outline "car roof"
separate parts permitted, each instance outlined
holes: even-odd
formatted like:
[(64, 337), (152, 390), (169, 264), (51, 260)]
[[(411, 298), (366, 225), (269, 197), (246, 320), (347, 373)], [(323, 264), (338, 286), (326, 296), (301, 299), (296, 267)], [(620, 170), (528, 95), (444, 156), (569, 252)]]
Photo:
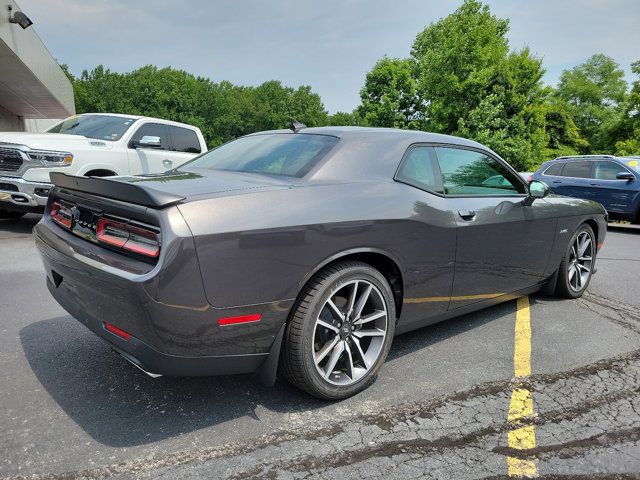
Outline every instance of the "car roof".
[(559, 157), (552, 160), (547, 161), (546, 163), (555, 162), (578, 161), (586, 161), (609, 160), (616, 160), (624, 162), (624, 158), (611, 155), (604, 154), (600, 155), (563, 156)]
[(108, 116), (121, 117), (133, 119), (147, 118), (142, 116), (136, 115), (125, 114), (115, 113), (108, 113), (92, 112), (90, 113), (85, 113), (75, 115), (77, 116), (98, 116), (96, 115), (104, 116)]
[[(374, 137), (378, 139), (387, 138), (391, 141), (396, 141), (400, 140), (412, 143), (438, 143), (459, 145), (480, 148), (488, 151), (487, 147), (475, 141), (449, 135), (420, 131), (389, 128), (346, 126), (331, 126), (327, 127), (306, 127), (301, 129), (296, 133), (305, 134), (310, 134), (334, 136), (343, 139), (352, 139)], [(293, 134), (292, 129), (281, 129), (277, 130), (264, 131), (246, 135), (249, 136), (279, 133), (282, 134)]]
[(143, 119), (155, 121), (159, 120), (168, 124), (179, 126), (183, 126), (188, 127), (192, 129), (197, 127), (188, 124), (160, 118), (154, 117), (135, 115), (115, 113), (107, 113), (94, 112), (90, 113), (77, 114), (77, 116), (81, 115), (92, 116), (98, 116), (96, 115), (105, 116), (110, 116), (126, 118), (137, 120)]
[(290, 129), (273, 130), (253, 133), (245, 137), (274, 134), (291, 135), (323, 135), (340, 139), (336, 146), (307, 174), (306, 179), (313, 181), (347, 181), (389, 180), (393, 178), (400, 162), (409, 147), (415, 144), (447, 145), (474, 148), (498, 156), (487, 147), (477, 142), (459, 137), (421, 131), (384, 128), (341, 126), (331, 126), (327, 127), (306, 127), (295, 133)]

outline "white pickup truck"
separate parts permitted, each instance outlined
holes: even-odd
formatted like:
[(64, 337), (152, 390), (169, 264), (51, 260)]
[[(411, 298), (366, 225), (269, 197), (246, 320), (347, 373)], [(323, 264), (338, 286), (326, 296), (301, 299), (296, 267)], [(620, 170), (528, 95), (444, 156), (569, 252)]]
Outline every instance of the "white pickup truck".
[(83, 114), (70, 117), (42, 133), (0, 132), (0, 218), (17, 218), (28, 212), (43, 212), (51, 186), (49, 176), (50, 172), (61, 172), (82, 176), (105, 176), (159, 173), (179, 166), (207, 149), (203, 136), (199, 128), (185, 124), (153, 118), (118, 114)]

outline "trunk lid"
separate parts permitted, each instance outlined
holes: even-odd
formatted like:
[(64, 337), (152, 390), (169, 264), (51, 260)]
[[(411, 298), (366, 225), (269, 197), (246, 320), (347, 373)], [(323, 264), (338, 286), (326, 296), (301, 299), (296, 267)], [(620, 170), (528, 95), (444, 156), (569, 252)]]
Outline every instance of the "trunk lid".
[(92, 194), (139, 205), (159, 208), (185, 201), (200, 199), (207, 196), (211, 197), (237, 195), (250, 192), (291, 188), (301, 182), (301, 180), (289, 177), (272, 177), (266, 175), (203, 169), (188, 171), (174, 171), (161, 174), (136, 176), (104, 177), (105, 178), (72, 176), (61, 173), (51, 173), (51, 180), (58, 187)]

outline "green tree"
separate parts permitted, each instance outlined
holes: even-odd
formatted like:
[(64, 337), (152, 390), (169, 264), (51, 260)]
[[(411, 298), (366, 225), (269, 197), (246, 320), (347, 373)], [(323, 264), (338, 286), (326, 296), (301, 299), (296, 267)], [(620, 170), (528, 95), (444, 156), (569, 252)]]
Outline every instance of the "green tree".
[(378, 127), (417, 128), (419, 124), (420, 105), (416, 87), (415, 70), (415, 63), (409, 59), (401, 59), (384, 57), (375, 64), (371, 71), (367, 73), (364, 85), (360, 92), (361, 104), (357, 109), (357, 113), (367, 125)]
[(346, 112), (339, 112), (329, 115), (327, 125), (334, 126), (357, 126), (362, 125), (363, 121), (360, 117), (357, 112), (350, 113)]
[(478, 106), (488, 93), (489, 87), (496, 75), (496, 67), (506, 60), (509, 49), (506, 34), (508, 30), (508, 21), (499, 19), (490, 13), (489, 7), (475, 0), (466, 0), (457, 10), (448, 16), (428, 26), (418, 34), (412, 46), (411, 55), (418, 65), (418, 89), (427, 102), (426, 114), (429, 129), (439, 132), (453, 133), (458, 129), (459, 119)]
[(548, 140), (544, 155), (544, 160), (566, 155), (575, 155), (587, 148), (588, 143), (580, 134), (579, 130), (574, 121), (569, 108), (565, 101), (558, 98), (554, 95), (550, 95), (545, 103), (545, 128)]
[(581, 149), (583, 153), (613, 153), (616, 134), (616, 129), (619, 125), (626, 93), (627, 85), (624, 79), (624, 73), (613, 59), (602, 54), (595, 54), (584, 63), (562, 73), (557, 90), (558, 97), (566, 101), (570, 109), (571, 114), (583, 137), (587, 140), (588, 144)]
[(500, 19), (490, 13), (489, 7), (476, 0), (466, 0), (454, 13), (427, 27), (417, 36), (412, 48), (411, 55), (417, 66), (417, 89), (419, 97), (424, 99), (424, 126), (429, 130), (468, 137), (486, 144), (509, 161), (515, 167), (523, 170), (539, 163), (543, 158), (548, 141), (545, 126), (544, 91), (541, 80), (544, 73), (541, 60), (533, 56), (528, 49), (510, 51), (506, 35), (509, 28), (508, 20)]
[(615, 143), (615, 151), (617, 155), (640, 155), (640, 60), (631, 64), (632, 72), (637, 75), (639, 79), (633, 82), (631, 90), (624, 103), (624, 110), (618, 131), (620, 140)]
[(295, 88), (284, 86), (278, 81), (268, 81), (257, 87), (237, 86), (225, 81), (219, 83), (168, 67), (160, 69), (150, 65), (125, 73), (114, 73), (100, 65), (90, 71), (83, 71), (79, 78), (75, 78), (64, 69), (73, 82), (77, 112), (110, 112), (143, 115), (168, 119), (198, 126), (203, 132), (208, 145), (212, 147), (245, 134), (267, 129), (287, 128), (293, 117), (311, 127), (325, 125), (328, 121), (328, 115), (318, 94), (314, 93), (308, 85)]

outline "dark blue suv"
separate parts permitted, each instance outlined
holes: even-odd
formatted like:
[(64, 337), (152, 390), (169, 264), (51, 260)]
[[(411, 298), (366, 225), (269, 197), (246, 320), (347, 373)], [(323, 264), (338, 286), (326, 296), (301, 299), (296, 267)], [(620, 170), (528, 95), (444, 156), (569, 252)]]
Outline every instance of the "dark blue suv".
[(640, 223), (640, 161), (636, 158), (626, 158), (603, 155), (575, 156), (560, 157), (542, 164), (539, 170), (534, 173), (532, 178), (547, 183), (556, 194), (598, 201), (604, 206), (609, 214), (610, 218), (630, 221), (634, 223)]

